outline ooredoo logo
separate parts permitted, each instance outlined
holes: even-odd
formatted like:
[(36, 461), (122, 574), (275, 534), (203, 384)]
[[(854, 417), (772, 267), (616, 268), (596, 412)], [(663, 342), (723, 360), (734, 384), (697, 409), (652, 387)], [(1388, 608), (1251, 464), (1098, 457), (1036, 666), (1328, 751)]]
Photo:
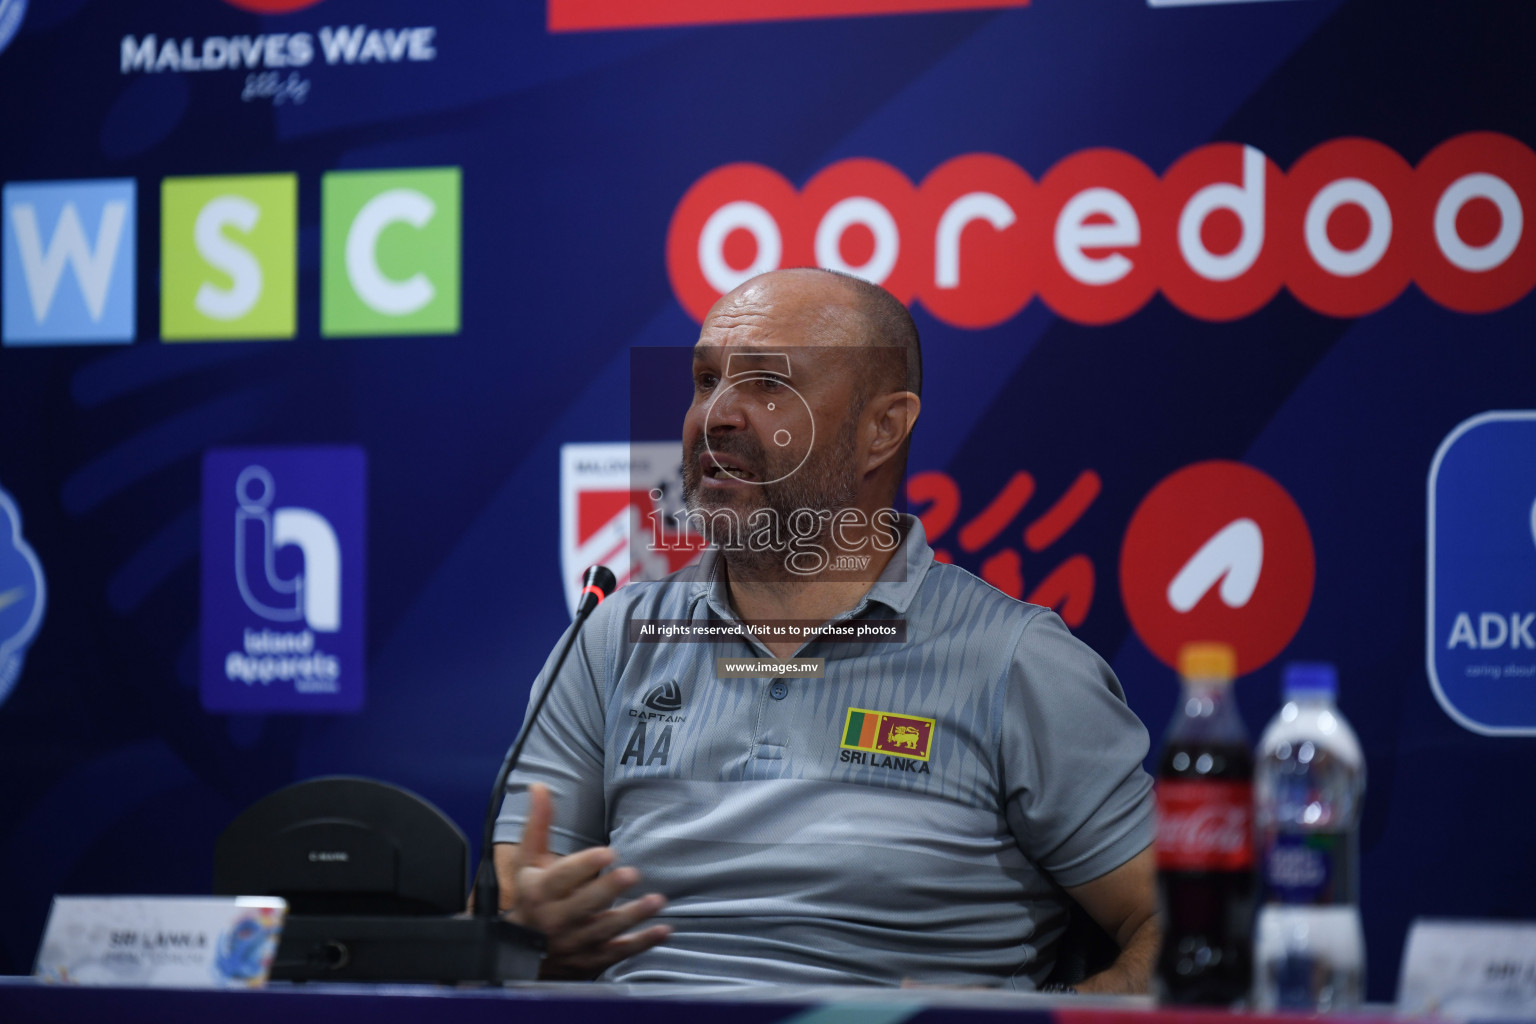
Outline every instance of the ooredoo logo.
[(965, 154), (940, 165), (919, 186), (879, 159), (851, 158), (824, 168), (798, 190), (775, 170), (747, 162), (718, 167), (701, 177), (680, 200), (669, 228), (666, 259), (675, 294), (687, 311), (700, 321), (716, 298), (752, 276), (778, 267), (815, 265), (851, 273), (883, 285), (905, 303), (917, 298), (937, 319), (962, 328), (989, 328), (1012, 317), (1037, 294), (1057, 314), (1084, 325), (1119, 321), (1139, 310), (1157, 290), (1188, 315), (1217, 322), (1245, 317), (1266, 305), (1283, 285), (1311, 309), (1334, 317), (1359, 317), (1391, 303), (1412, 280), (1433, 301), (1472, 314), (1506, 308), (1536, 286), (1536, 232), (1524, 231), (1524, 210), (1536, 208), (1536, 153), (1513, 137), (1478, 131), (1447, 139), (1412, 167), (1390, 147), (1365, 138), (1343, 138), (1319, 144), (1284, 172), (1255, 147), (1226, 142), (1199, 147), (1173, 163), (1160, 178), (1131, 154), (1105, 147), (1069, 154), (1036, 181), (1015, 163), (994, 154)]
[(269, 14), (278, 14), (289, 13), (307, 8), (318, 4), (322, 0), (224, 0), (229, 4), (238, 8), (256, 13)]
[(1294, 637), (1309, 608), (1315, 576), (1314, 550), (1305, 518), (1287, 491), (1266, 473), (1241, 463), (1215, 460), (1183, 467), (1157, 484), (1135, 510), (1124, 538), (1120, 566), (1122, 597), (1132, 626), (1151, 652), (1174, 668), (1180, 648), (1188, 642), (1221, 641), (1234, 647), (1239, 674), (1251, 673), (1276, 657)]

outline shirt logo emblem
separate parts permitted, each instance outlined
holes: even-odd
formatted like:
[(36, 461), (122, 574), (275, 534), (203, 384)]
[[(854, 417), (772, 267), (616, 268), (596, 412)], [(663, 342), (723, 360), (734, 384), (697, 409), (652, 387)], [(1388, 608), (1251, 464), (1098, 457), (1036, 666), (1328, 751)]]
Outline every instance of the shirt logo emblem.
[(676, 682), (670, 680), (648, 691), (642, 703), (647, 707), (660, 712), (672, 713), (682, 709), (683, 701), (679, 686)]
[(930, 749), (935, 720), (917, 717), (849, 707), (841, 744), (841, 748), (896, 755), (925, 761), (929, 760)]

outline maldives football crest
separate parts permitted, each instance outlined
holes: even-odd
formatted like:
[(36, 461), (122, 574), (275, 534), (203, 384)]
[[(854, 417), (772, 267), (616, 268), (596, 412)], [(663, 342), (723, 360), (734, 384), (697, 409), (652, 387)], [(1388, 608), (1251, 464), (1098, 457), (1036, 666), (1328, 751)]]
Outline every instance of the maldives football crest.
[(561, 556), (563, 587), (569, 610), (574, 617), (584, 571), (593, 564), (607, 564), (621, 586), (632, 580), (656, 580), (688, 564), (705, 544), (696, 534), (675, 532), (682, 506), (681, 445), (677, 442), (566, 444), (561, 448)]

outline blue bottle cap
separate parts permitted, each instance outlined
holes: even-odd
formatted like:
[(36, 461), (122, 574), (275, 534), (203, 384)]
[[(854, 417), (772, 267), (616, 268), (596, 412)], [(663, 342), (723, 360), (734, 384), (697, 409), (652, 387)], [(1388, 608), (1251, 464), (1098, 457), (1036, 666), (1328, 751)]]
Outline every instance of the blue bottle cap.
[(1324, 694), (1331, 697), (1337, 695), (1337, 673), (1333, 664), (1321, 662), (1299, 662), (1287, 665), (1283, 677), (1283, 692), (1287, 699), (1296, 696)]

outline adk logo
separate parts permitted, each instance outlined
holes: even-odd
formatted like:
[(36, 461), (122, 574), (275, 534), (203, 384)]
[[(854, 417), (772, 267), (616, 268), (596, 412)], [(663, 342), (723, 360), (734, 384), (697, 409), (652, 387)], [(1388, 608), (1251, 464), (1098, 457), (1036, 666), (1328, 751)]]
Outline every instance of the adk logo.
[(41, 567), (33, 551), (22, 536), (20, 513), (10, 495), (0, 488), (0, 704), (6, 699), (14, 687), (23, 667), (24, 657), (42, 622), (46, 600), (46, 589)]
[(207, 711), (358, 711), (363, 700), (363, 578), (365, 543), (365, 456), (358, 448), (298, 447), (293, 448), (213, 450), (204, 457), (201, 699)]
[(1487, 412), (1459, 424), (1442, 443), (1432, 463), (1428, 483), (1426, 666), (1432, 690), (1445, 712), (1465, 729), (1485, 735), (1536, 735), (1536, 457), (1536, 411)]

